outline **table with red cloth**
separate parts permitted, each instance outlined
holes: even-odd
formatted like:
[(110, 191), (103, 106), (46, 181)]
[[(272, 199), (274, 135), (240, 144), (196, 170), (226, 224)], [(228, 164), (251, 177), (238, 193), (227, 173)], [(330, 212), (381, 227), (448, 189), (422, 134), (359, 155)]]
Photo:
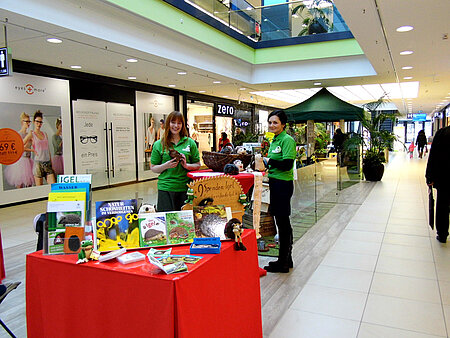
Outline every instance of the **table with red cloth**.
[[(245, 230), (242, 237), (248, 251), (234, 251), (234, 241), (222, 241), (221, 254), (202, 254), (203, 259), (195, 264), (187, 264), (189, 272), (185, 273), (166, 275), (146, 260), (123, 266), (116, 260), (101, 263), (92, 261), (79, 265), (75, 264), (77, 255), (43, 255), (41, 251), (27, 255), (26, 270), (26, 306), (28, 337), (117, 337), (121, 336), (138, 337), (262, 337), (261, 307), (256, 238), (254, 230)], [(189, 245), (173, 246), (172, 254), (189, 254)], [(139, 250), (146, 255), (148, 249)]]
[[(231, 175), (238, 180), (242, 187), (244, 193), (247, 194), (249, 190), (253, 185), (254, 183), (254, 175), (251, 173), (241, 172), (237, 175)], [(224, 173), (213, 172), (213, 170), (209, 169), (205, 169), (207, 170), (203, 170), (191, 171), (186, 174), (190, 178), (195, 180), (196, 179), (208, 177), (212, 177), (220, 175), (224, 175)]]

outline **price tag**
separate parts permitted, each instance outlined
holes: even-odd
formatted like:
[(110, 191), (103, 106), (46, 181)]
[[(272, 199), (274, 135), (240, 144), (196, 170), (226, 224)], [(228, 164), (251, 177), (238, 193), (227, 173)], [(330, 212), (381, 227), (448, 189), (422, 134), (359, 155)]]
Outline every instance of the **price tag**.
[(14, 130), (9, 128), (2, 128), (0, 131), (0, 163), (5, 165), (9, 165), (14, 163), (18, 161), (22, 155), (24, 151), (24, 146), (22, 138), (20, 134)]

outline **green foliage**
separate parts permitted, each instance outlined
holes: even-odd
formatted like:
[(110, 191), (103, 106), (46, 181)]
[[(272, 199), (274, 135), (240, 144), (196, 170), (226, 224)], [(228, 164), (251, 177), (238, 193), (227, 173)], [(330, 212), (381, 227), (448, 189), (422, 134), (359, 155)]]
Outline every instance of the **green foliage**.
[(303, 28), (297, 36), (302, 36), (311, 34), (310, 27), (315, 24), (319, 24), (323, 28), (324, 32), (330, 31), (333, 27), (333, 25), (327, 17), (326, 12), (320, 7), (320, 3), (324, 3), (333, 4), (333, 0), (313, 0), (308, 6), (302, 3), (296, 6), (292, 10), (292, 15), (299, 14), (306, 12), (306, 16), (302, 23)]
[(286, 132), (294, 139), (297, 145), (301, 145), (306, 143), (306, 125), (305, 125), (298, 127), (297, 125), (290, 123), (288, 123), (286, 128)]

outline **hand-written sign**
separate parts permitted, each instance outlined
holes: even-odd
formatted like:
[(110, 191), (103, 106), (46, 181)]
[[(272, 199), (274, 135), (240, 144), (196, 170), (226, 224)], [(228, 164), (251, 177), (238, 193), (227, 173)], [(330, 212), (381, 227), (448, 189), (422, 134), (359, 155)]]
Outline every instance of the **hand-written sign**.
[(24, 146), (22, 138), (20, 134), (14, 130), (9, 128), (2, 128), (0, 131), (0, 163), (5, 165), (9, 165), (14, 163), (18, 161), (22, 155), (24, 151)]
[(188, 186), (194, 190), (194, 195), (193, 206), (197, 206), (200, 202), (206, 198), (213, 198), (213, 205), (224, 205), (227, 207), (231, 207), (232, 212), (232, 216), (241, 220), (244, 213), (244, 206), (239, 201), (239, 197), (243, 192), (241, 185), (234, 177), (227, 175), (221, 175), (207, 178), (199, 179), (192, 182)]

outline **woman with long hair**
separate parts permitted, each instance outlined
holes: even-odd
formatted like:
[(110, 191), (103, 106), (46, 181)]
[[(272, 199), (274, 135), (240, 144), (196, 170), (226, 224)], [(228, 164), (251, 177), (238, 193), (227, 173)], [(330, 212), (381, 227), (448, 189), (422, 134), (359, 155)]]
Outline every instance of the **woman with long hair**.
[[(34, 152), (31, 148), (31, 140), (27, 140), (24, 144), (24, 151), (21, 158), (13, 164), (6, 167), (4, 172), (5, 178), (9, 185), (14, 186), (17, 188), (29, 187), (34, 184), (34, 178), (32, 170), (33, 168), (33, 161), (31, 158), (31, 152)], [(20, 116), (21, 128), (18, 132), (24, 141), (28, 133), (28, 129), (31, 123), (30, 116), (23, 111)]]
[(52, 137), (52, 143), (54, 151), (54, 155), (52, 158), (52, 166), (54, 170), (56, 175), (60, 175), (64, 174), (64, 165), (63, 154), (62, 127), (62, 122), (60, 118), (57, 118), (56, 122), (55, 123), (56, 128), (56, 132)]
[(269, 127), (269, 131), (275, 134), (268, 151), (268, 160), (267, 165), (269, 169), (268, 173), (270, 193), (270, 212), (274, 217), (278, 231), (279, 239), (279, 251), (278, 260), (270, 262), (264, 269), (269, 272), (278, 272), (287, 273), (293, 266), (292, 253), (293, 233), (290, 221), (291, 208), (290, 204), (293, 193), (293, 166), (296, 155), (296, 142), (285, 130), (287, 122), (287, 118), (286, 113), (282, 110), (275, 110), (269, 114), (268, 119)]
[(43, 184), (43, 180), (45, 177), (48, 184), (56, 183), (55, 173), (52, 167), (51, 157), (50, 152), (49, 143), (47, 134), (41, 130), (43, 123), (43, 113), (39, 110), (35, 112), (33, 119), (34, 126), (34, 130), (29, 133), (25, 139), (24, 143), (31, 140), (33, 149), (35, 154), (34, 158), (34, 162), (33, 173), (36, 186)]
[(180, 210), (184, 203), (187, 197), (187, 184), (190, 180), (187, 176), (188, 171), (196, 170), (200, 168), (200, 161), (199, 152), (194, 140), (188, 137), (188, 133), (183, 115), (177, 111), (172, 111), (165, 120), (164, 137), (154, 143), (151, 158), (151, 170), (156, 173), (160, 174), (158, 178), (158, 192), (157, 211), (165, 211)]

